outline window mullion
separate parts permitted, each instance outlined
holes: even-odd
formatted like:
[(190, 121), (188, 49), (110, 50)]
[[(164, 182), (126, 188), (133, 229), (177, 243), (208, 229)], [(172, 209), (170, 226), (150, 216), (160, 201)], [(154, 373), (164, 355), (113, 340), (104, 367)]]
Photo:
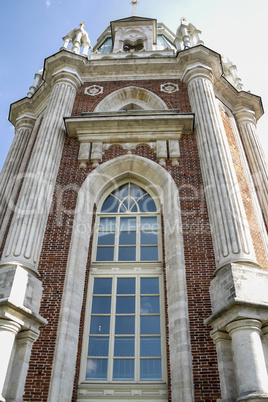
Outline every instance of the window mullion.
[(110, 346), (109, 351), (108, 372), (108, 381), (112, 381), (113, 377), (113, 364), (114, 346), (114, 342), (115, 324), (115, 320), (116, 314), (115, 316), (116, 308), (116, 287), (117, 277), (113, 277), (112, 290), (111, 310), (110, 327)]
[(118, 214), (116, 217), (115, 238), (114, 261), (118, 261), (119, 246), (119, 242), (120, 226), (120, 217)]
[(138, 381), (140, 380), (140, 276), (137, 276), (136, 283), (136, 323), (135, 344), (135, 380)]

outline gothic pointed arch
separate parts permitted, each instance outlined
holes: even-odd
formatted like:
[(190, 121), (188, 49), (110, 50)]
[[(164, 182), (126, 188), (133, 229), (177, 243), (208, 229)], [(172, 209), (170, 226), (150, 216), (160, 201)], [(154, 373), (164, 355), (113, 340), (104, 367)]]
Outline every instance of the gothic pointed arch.
[(157, 110), (168, 109), (168, 108), (164, 101), (158, 96), (152, 92), (146, 89), (140, 87), (134, 86), (129, 86), (124, 88), (117, 90), (113, 92), (103, 99), (97, 106), (94, 111), (96, 112), (111, 111), (117, 111), (126, 107), (132, 104), (137, 105), (140, 109), (149, 110)]
[(182, 400), (193, 401), (192, 361), (190, 344), (188, 311), (183, 242), (181, 227), (181, 215), (178, 188), (169, 173), (156, 163), (142, 157), (133, 155), (125, 155), (109, 161), (97, 167), (87, 178), (79, 191), (75, 213), (71, 243), (70, 247), (58, 330), (57, 345), (54, 357), (52, 380), (50, 390), (49, 401), (54, 401), (58, 394), (65, 400), (69, 400), (75, 375), (75, 370), (79, 337), (79, 326), (81, 314), (86, 267), (87, 263), (94, 211), (94, 207), (108, 190), (123, 181), (132, 180), (144, 187), (148, 187), (162, 208), (163, 216), (165, 251), (166, 281), (168, 308), (168, 314), (171, 384), (172, 400)]

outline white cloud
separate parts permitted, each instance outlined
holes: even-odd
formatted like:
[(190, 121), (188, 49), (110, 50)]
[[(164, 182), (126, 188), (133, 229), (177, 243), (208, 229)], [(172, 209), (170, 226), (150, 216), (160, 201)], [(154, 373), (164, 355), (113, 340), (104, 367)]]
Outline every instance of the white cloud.
[(47, 9), (51, 4), (50, 0), (46, 0), (46, 2), (45, 2)]

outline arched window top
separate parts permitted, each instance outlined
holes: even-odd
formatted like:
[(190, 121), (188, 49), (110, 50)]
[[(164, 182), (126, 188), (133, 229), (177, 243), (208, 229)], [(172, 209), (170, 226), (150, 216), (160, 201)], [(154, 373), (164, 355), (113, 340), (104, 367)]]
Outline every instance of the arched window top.
[(108, 196), (104, 201), (101, 208), (101, 213), (152, 213), (157, 211), (156, 205), (153, 199), (150, 194), (143, 189), (137, 185), (133, 183), (127, 183), (122, 185), (116, 189), (111, 193)]

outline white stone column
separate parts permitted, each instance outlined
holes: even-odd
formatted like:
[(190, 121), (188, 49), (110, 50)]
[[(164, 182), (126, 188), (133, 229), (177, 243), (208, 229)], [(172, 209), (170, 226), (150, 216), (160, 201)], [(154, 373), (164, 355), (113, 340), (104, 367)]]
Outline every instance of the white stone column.
[(16, 262), (31, 269), (36, 272), (44, 233), (53, 193), (65, 138), (65, 134), (63, 117), (71, 114), (77, 88), (80, 83), (79, 79), (75, 72), (67, 72), (63, 70), (54, 75), (53, 87), (46, 111), (41, 125), (38, 134), (24, 180), (22, 186), (3, 252), (1, 263), (12, 263)]
[(248, 109), (244, 108), (239, 110), (235, 112), (235, 116), (238, 123), (240, 133), (247, 158), (250, 168), (260, 204), (267, 227), (268, 225), (268, 169), (267, 164), (264, 153), (257, 134), (256, 118), (255, 117), (254, 112)]
[(212, 231), (212, 235), (217, 268), (236, 261), (247, 261), (256, 263), (255, 254), (248, 224), (237, 178), (234, 168), (225, 130), (223, 124), (218, 106), (215, 97), (212, 83), (213, 79), (213, 75), (212, 71), (209, 67), (202, 65), (195, 65), (186, 69), (183, 80), (187, 83), (190, 102), (196, 117), (196, 136), (208, 209)]
[(268, 377), (265, 363), (263, 350), (260, 336), (262, 324), (260, 321), (253, 319), (242, 319), (229, 323), (226, 327), (227, 330), (232, 339), (232, 345), (238, 391), (239, 396), (237, 401), (252, 401), (256, 402), (265, 400), (266, 402), (268, 399)]
[(234, 401), (237, 396), (235, 373), (233, 361), (231, 339), (227, 332), (217, 331), (212, 334), (212, 338), (216, 346), (218, 361), (218, 366), (220, 378), (221, 396), (221, 402), (227, 402)]
[(0, 319), (0, 355), (1, 359), (0, 368), (0, 401), (5, 401), (5, 398), (3, 396), (3, 390), (7, 372), (10, 359), (15, 339), (15, 338), (21, 327), (20, 325), (13, 321), (8, 320)]
[(268, 373), (268, 324), (262, 328), (263, 340), (264, 355), (266, 364), (267, 371)]

